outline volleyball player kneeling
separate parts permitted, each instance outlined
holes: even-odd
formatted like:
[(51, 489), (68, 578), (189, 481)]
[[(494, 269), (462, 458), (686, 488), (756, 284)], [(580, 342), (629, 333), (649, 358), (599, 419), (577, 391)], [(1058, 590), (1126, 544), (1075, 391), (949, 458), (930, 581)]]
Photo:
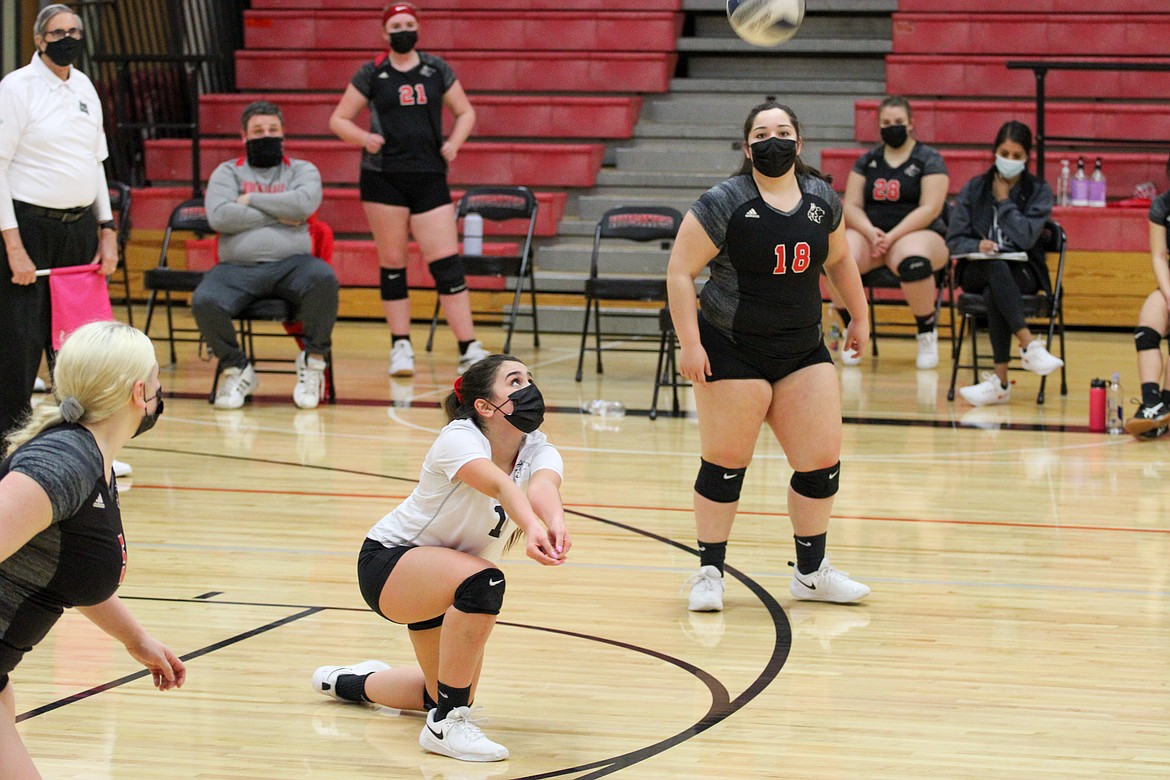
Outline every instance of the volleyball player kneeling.
[(472, 365), (443, 402), (449, 421), (424, 459), (419, 483), (409, 497), (371, 529), (359, 555), (358, 576), (363, 597), (374, 611), (393, 622), (407, 624), (419, 666), (392, 668), (378, 661), (318, 668), (312, 686), (321, 693), (344, 702), (380, 704), (391, 708), (429, 711), (418, 742), (426, 750), (466, 761), (494, 761), (506, 758), (509, 750), (487, 738), (477, 725), (470, 707), (480, 675), (484, 648), (504, 600), (505, 576), (494, 562), (521, 535), (527, 536), (526, 555), (546, 566), (563, 564), (571, 545), (559, 492), (563, 471), (561, 455), (537, 429), (543, 421), (544, 401), (525, 365), (509, 355), (492, 355)]

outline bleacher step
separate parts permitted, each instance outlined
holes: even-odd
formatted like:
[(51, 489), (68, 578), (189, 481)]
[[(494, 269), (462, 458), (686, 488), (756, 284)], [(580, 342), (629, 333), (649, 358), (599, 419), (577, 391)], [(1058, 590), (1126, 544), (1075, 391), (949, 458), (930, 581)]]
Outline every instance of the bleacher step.
[[(827, 52), (833, 52), (838, 58), (853, 55), (881, 56), (893, 52), (893, 47), (889, 41), (865, 38), (803, 38), (799, 36), (784, 44), (784, 55), (800, 55), (805, 54), (822, 56)], [(677, 48), (680, 53), (698, 52), (709, 53), (742, 54), (746, 55), (759, 54), (761, 49), (736, 37), (685, 37), (678, 40)]]
[(714, 93), (727, 95), (772, 96), (783, 97), (790, 94), (839, 95), (847, 96), (851, 95), (866, 96), (884, 93), (885, 85), (884, 79), (813, 78), (801, 79), (779, 77), (775, 79), (745, 78), (672, 78), (670, 85), (671, 94), (702, 93)]

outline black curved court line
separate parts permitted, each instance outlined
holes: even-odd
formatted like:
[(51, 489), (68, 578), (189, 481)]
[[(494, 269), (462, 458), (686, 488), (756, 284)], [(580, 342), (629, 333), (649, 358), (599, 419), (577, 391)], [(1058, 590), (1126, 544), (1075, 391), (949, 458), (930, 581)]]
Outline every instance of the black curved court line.
[[(146, 668), (120, 678), (38, 707), (19, 715), (14, 719), (18, 723), (109, 690), (150, 675), (151, 671)], [(308, 607), (299, 613), (276, 620), (259, 627), (236, 635), (180, 656), (180, 660), (186, 662), (308, 616), (323, 611), (322, 607)]]

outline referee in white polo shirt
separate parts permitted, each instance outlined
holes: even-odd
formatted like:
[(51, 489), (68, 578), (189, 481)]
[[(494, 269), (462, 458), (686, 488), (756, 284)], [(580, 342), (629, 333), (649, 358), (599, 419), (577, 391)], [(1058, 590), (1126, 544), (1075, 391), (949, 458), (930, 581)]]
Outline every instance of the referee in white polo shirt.
[(34, 276), (36, 270), (94, 262), (106, 276), (114, 272), (118, 260), (115, 230), (103, 162), (108, 155), (100, 100), (89, 77), (71, 66), (83, 49), (81, 20), (68, 6), (57, 4), (44, 7), (33, 26), (36, 51), (30, 63), (0, 80), (0, 231), (4, 237), (0, 251), (0, 363), (5, 375), (0, 382), (0, 439), (30, 410), (30, 398), (42, 354), (51, 342), (50, 309), (48, 279)]

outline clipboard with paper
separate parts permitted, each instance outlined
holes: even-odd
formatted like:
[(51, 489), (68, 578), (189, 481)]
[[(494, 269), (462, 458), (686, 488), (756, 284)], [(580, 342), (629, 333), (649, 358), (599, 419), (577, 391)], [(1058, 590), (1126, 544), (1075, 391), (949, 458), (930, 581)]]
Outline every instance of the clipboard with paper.
[(1029, 258), (1027, 252), (1017, 251), (1008, 251), (1006, 252), (994, 252), (990, 253), (980, 252), (976, 252), (960, 254), (953, 256), (957, 260), (967, 260), (971, 261), (990, 260), (1001, 260), (1017, 262), (1026, 262)]

